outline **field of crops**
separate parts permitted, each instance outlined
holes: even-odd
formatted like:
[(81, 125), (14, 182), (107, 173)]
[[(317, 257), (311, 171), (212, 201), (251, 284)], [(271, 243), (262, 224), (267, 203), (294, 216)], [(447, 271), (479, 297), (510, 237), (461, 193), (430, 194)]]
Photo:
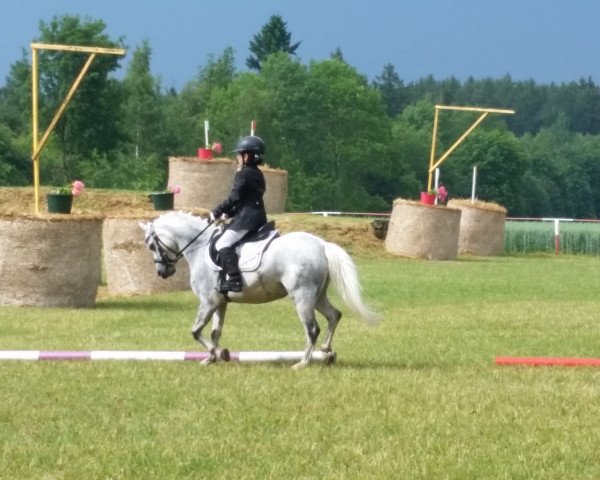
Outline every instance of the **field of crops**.
[[(555, 253), (555, 235), (554, 222), (548, 221), (507, 221), (505, 225), (505, 253), (509, 254), (526, 253)], [(600, 255), (600, 223), (584, 222), (573, 222), (561, 221), (560, 226), (560, 253), (569, 254)]]

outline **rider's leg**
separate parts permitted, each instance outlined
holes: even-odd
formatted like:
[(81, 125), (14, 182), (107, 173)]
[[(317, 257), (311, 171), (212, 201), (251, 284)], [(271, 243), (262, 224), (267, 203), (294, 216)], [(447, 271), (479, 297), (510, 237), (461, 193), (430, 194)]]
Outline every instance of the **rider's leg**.
[(247, 234), (247, 230), (240, 231), (230, 230), (226, 230), (220, 239), (216, 243), (215, 247), (218, 252), (218, 263), (223, 268), (225, 275), (225, 280), (219, 289), (222, 291), (242, 292), (242, 282), (238, 264), (238, 258), (234, 248), (231, 247), (240, 240), (243, 236)]

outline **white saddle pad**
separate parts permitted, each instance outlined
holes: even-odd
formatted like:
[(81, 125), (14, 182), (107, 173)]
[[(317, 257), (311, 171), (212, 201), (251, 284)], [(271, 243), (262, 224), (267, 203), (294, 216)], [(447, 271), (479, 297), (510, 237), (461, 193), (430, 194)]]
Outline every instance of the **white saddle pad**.
[[(272, 230), (269, 234), (269, 236), (263, 240), (256, 242), (244, 243), (236, 248), (239, 259), (239, 267), (241, 272), (248, 272), (256, 270), (260, 265), (263, 253), (267, 248), (268, 246), (279, 233), (277, 230)], [(213, 262), (210, 256), (208, 247), (206, 250), (206, 260), (213, 270), (219, 271), (223, 269)]]

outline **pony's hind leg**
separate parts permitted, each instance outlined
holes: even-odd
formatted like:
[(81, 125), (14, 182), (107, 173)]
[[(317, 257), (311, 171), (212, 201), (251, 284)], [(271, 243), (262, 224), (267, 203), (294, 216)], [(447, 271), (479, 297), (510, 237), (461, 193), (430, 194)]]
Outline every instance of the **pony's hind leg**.
[(331, 352), (331, 345), (333, 336), (337, 326), (342, 316), (341, 312), (332, 306), (327, 296), (326, 290), (324, 289), (318, 299), (316, 305), (316, 309), (327, 319), (328, 327), (326, 336), (321, 346), (322, 351), (327, 353)]

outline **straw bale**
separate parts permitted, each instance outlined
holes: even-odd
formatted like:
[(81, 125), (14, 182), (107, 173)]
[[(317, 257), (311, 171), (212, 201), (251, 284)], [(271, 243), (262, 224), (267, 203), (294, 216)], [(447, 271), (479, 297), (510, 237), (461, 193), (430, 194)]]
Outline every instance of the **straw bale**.
[(398, 255), (413, 258), (419, 258), (431, 260), (451, 260), (457, 258), (461, 210), (442, 206), (433, 206), (425, 205), (419, 202), (401, 199), (395, 199), (385, 242), (385, 247), (388, 252)]
[(506, 215), (506, 209), (498, 204), (478, 201), (472, 203), (470, 200), (458, 199), (449, 201), (448, 205), (461, 210), (461, 215), (459, 241), (459, 254), (463, 253), (484, 256), (492, 256), (501, 254), (504, 249), (504, 235)]
[[(177, 185), (181, 187), (181, 192), (174, 197), (174, 205), (176, 209), (204, 208), (210, 210), (227, 198), (231, 190), (236, 169), (236, 162), (227, 158), (216, 158), (206, 161), (202, 161), (195, 157), (169, 157), (169, 185)], [(288, 176), (286, 171), (265, 166), (261, 166), (266, 181), (266, 192), (264, 197), (266, 213), (284, 213), (287, 196)]]
[(9, 305), (51, 307), (93, 307), (101, 279), (101, 241), (102, 217), (84, 216), (64, 215), (23, 216), (10, 215), (0, 217), (0, 305)]
[(215, 158), (208, 161), (202, 161), (195, 157), (169, 157), (169, 185), (177, 185), (181, 187), (181, 192), (174, 197), (174, 205), (176, 209), (202, 208), (211, 209), (224, 200), (229, 194), (232, 188), (236, 165), (234, 161), (224, 158)]
[[(139, 221), (148, 221), (148, 215), (136, 218), (109, 217), (104, 220), (103, 238), (104, 257), (107, 283), (109, 294), (116, 295), (145, 294), (190, 289), (190, 272), (188, 262), (182, 258), (177, 264), (177, 270), (174, 276), (164, 279), (157, 275), (152, 255), (145, 244), (144, 239), (144, 234), (139, 225)], [(152, 219), (159, 216), (155, 214)]]
[(285, 210), (285, 206), (287, 198), (288, 182), (288, 173), (284, 170), (270, 168), (266, 166), (260, 168), (265, 177), (266, 189), (264, 197), (265, 208), (267, 213), (283, 213)]

